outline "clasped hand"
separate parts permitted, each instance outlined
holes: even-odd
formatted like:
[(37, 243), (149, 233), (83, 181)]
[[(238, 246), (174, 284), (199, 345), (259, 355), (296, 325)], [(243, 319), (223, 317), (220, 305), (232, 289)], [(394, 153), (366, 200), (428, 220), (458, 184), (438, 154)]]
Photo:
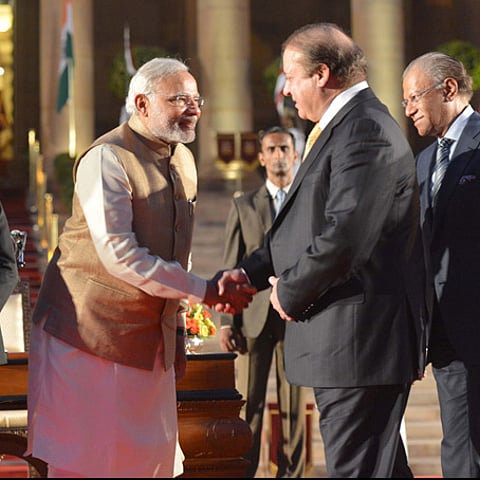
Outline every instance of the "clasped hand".
[(241, 269), (220, 271), (211, 279), (207, 281), (207, 289), (204, 302), (216, 311), (232, 314), (237, 314), (242, 312), (249, 304), (257, 291), (255, 287), (251, 285), (248, 278)]
[(270, 276), (268, 280), (272, 288), (270, 299), (272, 306), (277, 312), (282, 319), (286, 321), (294, 321), (294, 318), (290, 316), (286, 313), (282, 307), (278, 298), (277, 290), (277, 286), (279, 278), (274, 276)]

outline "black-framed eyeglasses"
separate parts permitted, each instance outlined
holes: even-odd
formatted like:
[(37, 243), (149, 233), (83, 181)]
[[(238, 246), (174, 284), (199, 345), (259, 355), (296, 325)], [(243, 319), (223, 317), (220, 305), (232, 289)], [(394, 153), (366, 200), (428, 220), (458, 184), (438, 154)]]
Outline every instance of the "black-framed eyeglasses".
[(443, 85), (444, 81), (442, 79), (442, 81), (432, 86), (431, 86), (416, 94), (411, 96), (410, 98), (401, 102), (402, 107), (405, 108), (410, 104), (417, 104), (421, 97), (433, 90)]
[(194, 105), (199, 108), (203, 107), (205, 103), (205, 99), (200, 96), (193, 96), (181, 93), (176, 95), (166, 95), (160, 94), (156, 92), (151, 92), (156, 94), (167, 98), (168, 101), (174, 105), (179, 108), (186, 108), (192, 105)]

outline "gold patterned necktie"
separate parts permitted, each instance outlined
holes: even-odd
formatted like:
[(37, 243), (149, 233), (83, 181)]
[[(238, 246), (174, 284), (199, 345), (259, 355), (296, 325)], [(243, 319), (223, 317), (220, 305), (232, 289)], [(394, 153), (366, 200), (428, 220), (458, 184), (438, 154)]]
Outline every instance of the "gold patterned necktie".
[(309, 134), (307, 139), (302, 161), (305, 160), (305, 159), (321, 132), (322, 131), (318, 123), (316, 123)]

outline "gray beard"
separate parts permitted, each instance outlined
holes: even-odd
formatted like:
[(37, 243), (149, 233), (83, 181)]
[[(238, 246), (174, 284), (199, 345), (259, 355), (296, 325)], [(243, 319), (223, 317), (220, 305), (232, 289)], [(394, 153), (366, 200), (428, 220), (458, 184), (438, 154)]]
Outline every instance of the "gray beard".
[(186, 131), (182, 130), (177, 126), (173, 128), (160, 128), (153, 131), (152, 132), (154, 136), (163, 140), (169, 144), (176, 144), (180, 143), (185, 144), (191, 143), (195, 140), (196, 136), (196, 132), (193, 130)]

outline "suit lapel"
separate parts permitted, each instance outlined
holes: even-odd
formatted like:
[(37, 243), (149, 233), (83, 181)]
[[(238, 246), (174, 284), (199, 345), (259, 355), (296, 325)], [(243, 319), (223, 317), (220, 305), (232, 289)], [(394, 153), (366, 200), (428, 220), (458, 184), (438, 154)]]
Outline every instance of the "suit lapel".
[(370, 88), (366, 88), (357, 94), (339, 110), (339, 111), (332, 119), (321, 133), (300, 166), (294, 178), (292, 185), (284, 202), (281, 210), (273, 222), (273, 226), (277, 225), (284, 216), (286, 211), (288, 211), (288, 206), (292, 199), (295, 195), (310, 167), (320, 161), (318, 157), (321, 151), (330, 138), (333, 130), (354, 107), (365, 101), (376, 99), (376, 97)]
[(480, 143), (480, 115), (474, 115), (468, 122), (459, 140), (457, 147), (455, 148), (453, 157), (449, 165), (442, 184), (437, 201), (437, 204), (434, 213), (434, 230), (437, 225), (449, 203), (451, 197), (458, 186), (463, 173), (469, 170), (469, 165), (473, 160), (475, 152), (479, 149)]
[(419, 155), (417, 159), (417, 175), (420, 192), (420, 203), (421, 207), (420, 214), (420, 221), (422, 226), (428, 226), (429, 230), (431, 230), (432, 222), (432, 211), (430, 199), (431, 178), (432, 170), (435, 160), (437, 144), (435, 141), (423, 151)]
[(266, 232), (270, 229), (272, 225), (273, 213), (273, 208), (270, 195), (265, 185), (263, 185), (256, 193), (253, 198), (253, 202), (255, 209), (258, 213), (263, 227), (264, 232)]

